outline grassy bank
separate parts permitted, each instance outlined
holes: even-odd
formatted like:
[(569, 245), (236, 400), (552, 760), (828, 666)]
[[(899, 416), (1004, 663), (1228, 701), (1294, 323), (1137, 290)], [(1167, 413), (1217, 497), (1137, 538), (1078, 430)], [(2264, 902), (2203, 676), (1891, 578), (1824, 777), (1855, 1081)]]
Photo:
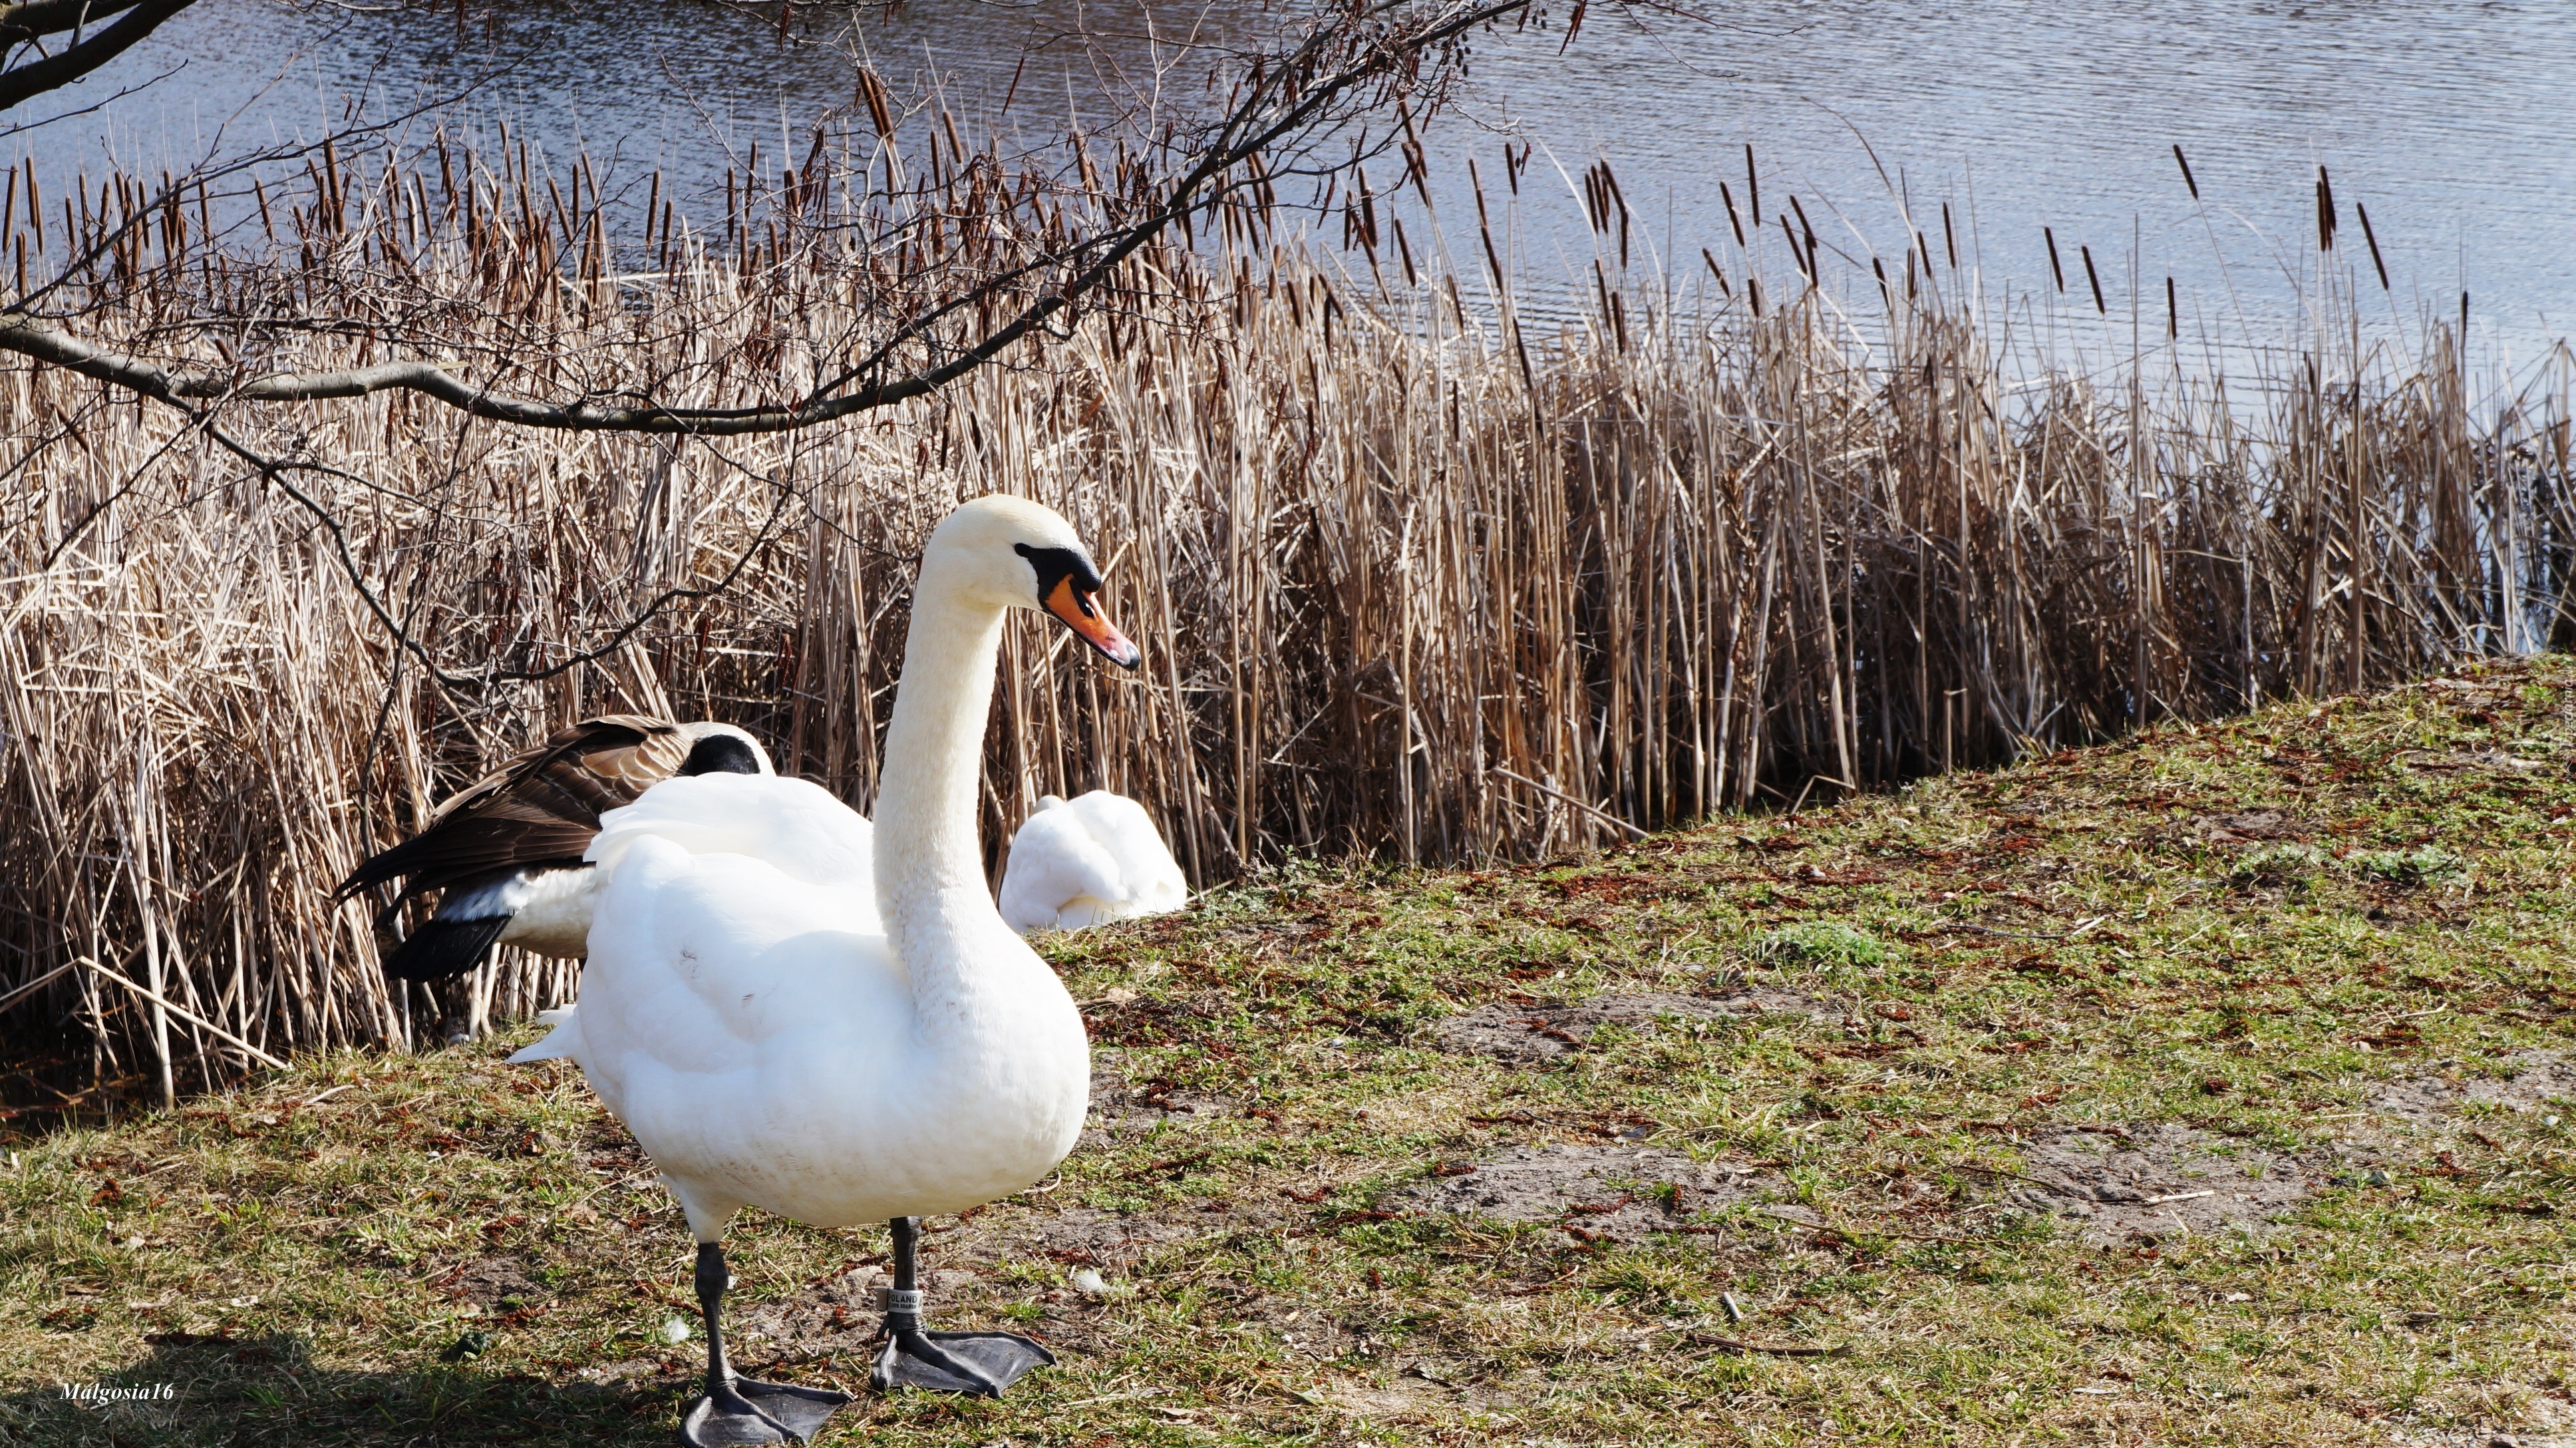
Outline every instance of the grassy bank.
[[(2088, 1442), (2461, 1444), (2573, 1425), (2576, 983), (2576, 666), (2553, 657), (2081, 751), (1786, 818), (1663, 837), (1573, 866), (1471, 872), (1277, 871), (1168, 919), (1056, 939), (1049, 947), (1090, 1016), (1098, 1069), (1093, 1130), (1058, 1178), (930, 1237), (935, 1297), (949, 1323), (1013, 1323), (1058, 1345), (1065, 1361), (998, 1404), (863, 1398), (831, 1441), (903, 1444)], [(0, 1441), (31, 1443), (665, 1441), (698, 1349), (661, 1336), (688, 1309), (686, 1232), (643, 1161), (567, 1069), (500, 1066), (520, 1036), (415, 1058), (343, 1053), (114, 1128), (0, 1127)], [(733, 1233), (746, 1366), (858, 1386), (883, 1233), (814, 1231), (751, 1213)], [(56, 1383), (174, 1384), (173, 1403), (80, 1409)]]

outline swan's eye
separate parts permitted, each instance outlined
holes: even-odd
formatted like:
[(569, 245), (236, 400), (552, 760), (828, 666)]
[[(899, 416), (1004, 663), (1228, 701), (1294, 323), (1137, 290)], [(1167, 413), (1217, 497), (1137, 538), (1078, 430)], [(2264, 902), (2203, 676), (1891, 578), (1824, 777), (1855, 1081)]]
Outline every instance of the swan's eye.
[(1059, 586), (1069, 581), (1077, 594), (1086, 599), (1102, 589), (1102, 581), (1088, 558), (1077, 549), (1058, 547), (1036, 547), (1025, 543), (1014, 545), (1014, 551), (1029, 561), (1035, 573), (1035, 604), (1052, 609)]

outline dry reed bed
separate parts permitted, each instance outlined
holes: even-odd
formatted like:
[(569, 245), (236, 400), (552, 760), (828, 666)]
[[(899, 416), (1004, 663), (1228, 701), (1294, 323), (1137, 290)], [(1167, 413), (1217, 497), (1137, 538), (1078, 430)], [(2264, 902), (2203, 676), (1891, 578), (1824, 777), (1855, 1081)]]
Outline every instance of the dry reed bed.
[[(1104, 672), (1044, 628), (1013, 629), (989, 752), (986, 834), (998, 843), (1039, 794), (1106, 786), (1144, 799), (1202, 883), (1299, 849), (1424, 860), (1541, 855), (1728, 810), (2103, 736), (2141, 717), (2220, 714), (2275, 696), (2389, 682), (2456, 655), (2561, 641), (2570, 572), (2566, 369), (2511, 397), (2473, 398), (2449, 331), (2402, 359), (2335, 322), (2275, 374), (2188, 385), (2153, 354), (2106, 383), (2069, 373), (2011, 387), (1992, 326), (1966, 311), (1909, 301), (1867, 347), (1816, 296), (1680, 321), (1605, 281), (1596, 326), (1549, 339), (1470, 319), (1446, 281), (1393, 295), (1265, 235), (1266, 217), (1232, 211), (1219, 246), (1140, 257), (1117, 310), (920, 402), (797, 433), (722, 441), (512, 430), (403, 394), (222, 413), (233, 432), (315, 466), (267, 483), (172, 413), (54, 368), (0, 372), (0, 416), (15, 462), (0, 485), (0, 1025), (25, 1046), (86, 1053), (92, 1079), (217, 1084), (262, 1053), (414, 1039), (430, 1002), (387, 993), (365, 907), (331, 907), (329, 886), (487, 761), (553, 726), (609, 708), (735, 719), (769, 738), (781, 764), (866, 807), (898, 666), (911, 555), (955, 499), (999, 488), (1055, 504), (1102, 550), (1113, 613), (1146, 648), (1140, 675)], [(281, 257), (263, 264), (208, 242), (183, 205), (105, 253), (78, 325), (134, 349), (311, 369), (442, 354), (496, 385), (724, 406), (791, 395), (828, 364), (887, 272), (833, 227), (795, 224), (813, 189), (754, 196), (704, 240), (660, 213), (655, 273), (620, 278), (578, 183), (550, 217), (506, 159), (434, 199), (419, 176), (316, 169), (305, 199), (260, 198)], [(487, 1009), (521, 1013), (567, 994), (568, 970), (515, 960), (477, 983)], [(597, 660), (526, 680), (604, 642), (658, 598), (666, 606)], [(380, 606), (440, 663), (442, 679), (397, 646)]]

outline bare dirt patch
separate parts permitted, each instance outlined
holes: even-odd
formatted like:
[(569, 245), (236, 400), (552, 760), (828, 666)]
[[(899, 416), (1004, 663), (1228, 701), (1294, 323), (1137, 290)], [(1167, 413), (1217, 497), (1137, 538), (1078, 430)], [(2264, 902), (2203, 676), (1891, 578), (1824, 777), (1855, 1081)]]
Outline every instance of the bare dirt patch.
[(1397, 1376), (1385, 1382), (1344, 1383), (1325, 1387), (1323, 1397), (1334, 1406), (1363, 1418), (1393, 1421), (1416, 1421), (1449, 1408), (1449, 1396), (1422, 1379)]
[(1097, 1050), (1090, 1086), (1089, 1120), (1077, 1150), (1097, 1149), (1120, 1137), (1138, 1135), (1166, 1123), (1211, 1120), (1235, 1114), (1241, 1105), (1229, 1098), (1189, 1092), (1164, 1077), (1133, 1082), (1117, 1068), (1118, 1054), (1111, 1050)]
[(1720, 998), (1664, 992), (1602, 995), (1578, 1004), (1499, 1002), (1452, 1016), (1433, 1027), (1433, 1040), (1442, 1049), (1523, 1064), (1547, 1064), (1583, 1048), (1603, 1025), (1650, 1029), (1665, 1017), (1709, 1019), (1777, 1014), (1815, 1015), (1832, 1013), (1832, 1009), (1811, 998), (1789, 991), (1752, 990)]
[(1217, 1198), (1227, 1209), (1214, 1214), (1191, 1211), (1123, 1214), (1078, 1207), (1056, 1212), (1024, 1214), (973, 1244), (959, 1243), (959, 1248), (983, 1260), (1005, 1255), (1048, 1258), (1072, 1267), (1094, 1267), (1113, 1275), (1157, 1248), (1213, 1230), (1240, 1226), (1250, 1214), (1237, 1214), (1230, 1198)]
[(490, 1309), (504, 1302), (526, 1303), (551, 1295), (551, 1290), (535, 1277), (521, 1259), (508, 1256), (486, 1256), (469, 1261), (441, 1284), (452, 1294)]
[(2373, 1096), (2369, 1105), (2378, 1113), (2420, 1127), (2442, 1124), (2465, 1105), (2488, 1104), (2519, 1112), (2534, 1112), (2553, 1102), (2576, 1102), (2576, 1061), (2552, 1052), (2525, 1052), (2497, 1064), (2512, 1068), (2502, 1076), (2471, 1075), (2461, 1072), (2403, 1078), (2383, 1085)]
[(2027, 1180), (2007, 1197), (2019, 1207), (2081, 1221), (2086, 1239), (2101, 1242), (2202, 1233), (2232, 1226), (2258, 1227), (2315, 1191), (2319, 1169), (2296, 1157), (2241, 1146), (2220, 1136), (2170, 1124), (2141, 1124), (2125, 1128), (2069, 1127), (2052, 1129), (2023, 1146)]
[[(866, 1351), (874, 1343), (884, 1312), (877, 1290), (892, 1286), (891, 1274), (881, 1266), (862, 1266), (811, 1285), (789, 1299), (729, 1309), (727, 1334), (747, 1342), (775, 1343), (805, 1357)], [(948, 1268), (923, 1271), (920, 1285), (930, 1293), (934, 1312), (954, 1307), (982, 1280), (971, 1270)]]
[(2468, 1082), (2464, 1100), (2469, 1103), (2490, 1103), (2517, 1111), (2535, 1111), (2550, 1103), (2576, 1102), (2576, 1061), (2551, 1053), (2536, 1052), (2509, 1059), (2516, 1069), (2505, 1078), (2481, 1077)]
[(1473, 1164), (1471, 1169), (1415, 1184), (1397, 1193), (1394, 1201), (1413, 1208), (1511, 1221), (1553, 1223), (1581, 1229), (1584, 1235), (1632, 1242), (1689, 1225), (1696, 1214), (1785, 1195), (1785, 1185), (1775, 1173), (1740, 1165), (1698, 1162), (1669, 1151), (1631, 1146), (1556, 1144), (1515, 1148)]
[(2464, 1096), (2464, 1083), (2457, 1079), (2440, 1076), (2419, 1076), (2403, 1078), (2386, 1083), (2373, 1093), (2369, 1105), (2380, 1116), (2395, 1118), (2411, 1129), (2440, 1125)]

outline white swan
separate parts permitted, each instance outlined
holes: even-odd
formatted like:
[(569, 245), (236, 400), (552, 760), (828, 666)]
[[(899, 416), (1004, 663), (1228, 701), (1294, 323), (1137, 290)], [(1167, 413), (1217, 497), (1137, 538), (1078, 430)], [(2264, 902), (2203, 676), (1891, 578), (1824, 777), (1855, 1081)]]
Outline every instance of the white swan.
[(1070, 929), (1177, 910), (1188, 900), (1188, 889), (1182, 870), (1141, 803), (1102, 789), (1069, 800), (1048, 794), (1014, 836), (999, 895), (999, 907), (1004, 920), (1023, 935), (1039, 930)]
[(384, 970), (394, 979), (438, 982), (476, 968), (498, 943), (557, 958), (582, 957), (601, 876), (583, 859), (605, 812), (631, 803), (665, 779), (714, 773), (773, 773), (771, 761), (756, 739), (733, 725), (709, 722), (680, 724), (641, 715), (611, 715), (581, 721), (514, 756), (441, 804), (421, 832), (365, 861), (336, 889), (340, 900), (401, 876), (404, 885), (379, 919), (389, 921), (408, 899), (434, 890), (441, 893), (435, 913), (384, 959)]
[(1137, 651), (1098, 611), (1099, 574), (1071, 528), (1052, 511), (1022, 500), (989, 496), (961, 506), (933, 532), (921, 565), (873, 828), (815, 785), (771, 776), (715, 775), (670, 780), (605, 819), (589, 855), (603, 875), (579, 1011), (517, 1060), (567, 1054), (657, 1163), (700, 1242), (696, 1280), (709, 1340), (707, 1390), (682, 1427), (689, 1443), (768, 1442), (811, 1435), (845, 1395), (737, 1378), (724, 1357), (719, 1302), (729, 1281), (718, 1240), (730, 1216), (747, 1204), (833, 1228), (888, 1219), (895, 1227), (895, 1288), (873, 1381), (990, 1394), (1051, 1355), (1017, 1334), (924, 1333), (914, 1271), (914, 1217), (976, 1206), (1038, 1181), (1072, 1149), (1088, 1105), (1088, 1048), (1082, 1020), (1064, 986), (997, 914), (982, 873), (974, 809), (1003, 621), (1010, 608), (1046, 608), (1115, 662), (1133, 668)]

